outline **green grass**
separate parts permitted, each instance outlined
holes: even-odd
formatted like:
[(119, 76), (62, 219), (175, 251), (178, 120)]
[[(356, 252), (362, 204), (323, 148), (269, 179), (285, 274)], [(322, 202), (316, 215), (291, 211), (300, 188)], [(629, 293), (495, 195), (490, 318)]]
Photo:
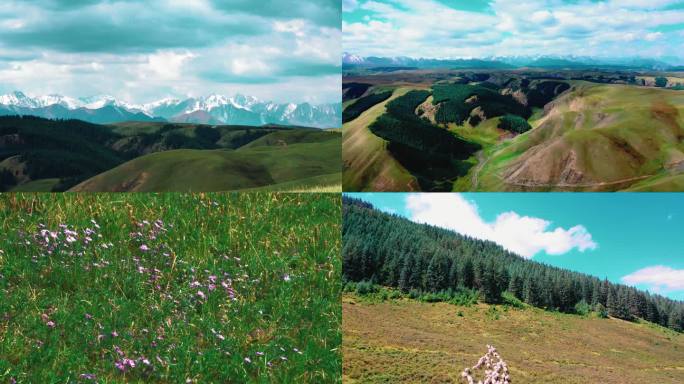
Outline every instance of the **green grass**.
[[(0, 382), (35, 383), (97, 382), (102, 383), (272, 383), (316, 383), (339, 382), (341, 370), (340, 341), (340, 197), (335, 195), (242, 193), (238, 194), (73, 194), (61, 195), (5, 194), (0, 197), (0, 319)], [(77, 232), (74, 243), (67, 242), (60, 223)], [(45, 246), (41, 229), (60, 233)], [(115, 366), (126, 358), (136, 363), (122, 371)], [(96, 380), (85, 380), (81, 374), (94, 374)], [(87, 243), (85, 230), (93, 230)], [(49, 255), (49, 246), (57, 245)]]
[(300, 185), (307, 185), (306, 180), (313, 177), (332, 174), (341, 172), (341, 137), (339, 133), (317, 132), (305, 134), (309, 141), (312, 134), (323, 141), (304, 142), (285, 145), (267, 145), (265, 136), (252, 145), (235, 150), (178, 150), (155, 153), (135, 159), (111, 170), (96, 176), (75, 187), (74, 191), (138, 191), (142, 192), (155, 191), (226, 191), (271, 186), (283, 183), (294, 183)]
[[(530, 120), (533, 127), (531, 131), (491, 148), (487, 153), (487, 163), (481, 171), (477, 190), (487, 191), (500, 190), (569, 190), (610, 191), (627, 189), (662, 190), (680, 190), (677, 174), (668, 171), (684, 159), (684, 92), (622, 85), (600, 85), (581, 82), (571, 82), (575, 89), (556, 100), (556, 105), (543, 117), (537, 111)], [(513, 177), (507, 178), (514, 171), (518, 171)]]

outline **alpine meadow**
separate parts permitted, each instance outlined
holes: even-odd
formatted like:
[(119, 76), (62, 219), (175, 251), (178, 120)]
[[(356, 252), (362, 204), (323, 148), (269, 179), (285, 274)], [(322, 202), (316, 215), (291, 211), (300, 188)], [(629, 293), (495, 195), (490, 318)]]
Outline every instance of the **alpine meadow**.
[[(485, 0), (481, 1), (391, 0), (384, 2), (362, 0), (349, 2), (343, 13), (343, 189), (350, 192), (375, 191), (684, 191), (684, 59), (679, 48), (684, 44), (684, 3), (678, 0), (621, 2), (617, 1)], [(398, 36), (399, 45), (387, 36)]]
[[(502, 194), (490, 199), (469, 194), (478, 204), (454, 195), (406, 194), (405, 211), (400, 208), (402, 197), (381, 194), (348, 194), (343, 201), (343, 381), (350, 383), (415, 383), (419, 382), (474, 383), (484, 374), (488, 383), (617, 383), (636, 382), (681, 383), (684, 377), (684, 309), (681, 259), (667, 257), (680, 240), (668, 247), (653, 247), (653, 254), (663, 253), (658, 260), (621, 253), (621, 240), (610, 240), (616, 230), (598, 228), (601, 218), (592, 219), (590, 229), (580, 225), (567, 229), (540, 218), (521, 213), (529, 211), (521, 196)], [(604, 204), (594, 194), (562, 198), (555, 194), (547, 194), (545, 205), (566, 205), (571, 200)], [(505, 200), (513, 211), (500, 213), (493, 222), (483, 210), (489, 211)], [(658, 198), (646, 199), (643, 195), (630, 198), (651, 210)], [(553, 216), (558, 220), (575, 215), (572, 207), (565, 212), (559, 208)], [(646, 240), (660, 236), (656, 232), (643, 235)], [(615, 205), (604, 213), (613, 216)], [(669, 199), (682, 202), (676, 195)]]
[(341, 2), (326, 0), (264, 2), (256, 6), (247, 1), (92, 0), (84, 1), (49, 0), (25, 1), (7, 0), (0, 7), (0, 192), (212, 192), (249, 190), (331, 192), (341, 192), (341, 62)]
[(329, 194), (173, 194), (3, 194), (0, 198), (0, 317), (0, 383), (192, 383), (225, 382), (258, 383), (276, 382), (339, 383), (341, 369), (340, 238), (340, 197)]

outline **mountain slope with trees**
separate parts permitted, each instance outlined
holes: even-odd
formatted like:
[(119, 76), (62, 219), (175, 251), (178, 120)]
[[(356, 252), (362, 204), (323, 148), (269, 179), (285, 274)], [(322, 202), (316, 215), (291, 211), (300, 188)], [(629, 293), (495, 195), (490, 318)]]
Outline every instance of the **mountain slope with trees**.
[(568, 313), (595, 311), (602, 315), (628, 320), (639, 318), (682, 332), (684, 328), (684, 303), (597, 278), (592, 276), (527, 260), (490, 241), (478, 240), (437, 227), (414, 223), (404, 218), (377, 211), (371, 204), (345, 196), (343, 203), (343, 276), (346, 281), (366, 281), (390, 287), (397, 287), (406, 292), (438, 293), (445, 297), (455, 297), (465, 290), (477, 290), (482, 300), (488, 303), (502, 302), (502, 294), (507, 291), (527, 303), (536, 307)]

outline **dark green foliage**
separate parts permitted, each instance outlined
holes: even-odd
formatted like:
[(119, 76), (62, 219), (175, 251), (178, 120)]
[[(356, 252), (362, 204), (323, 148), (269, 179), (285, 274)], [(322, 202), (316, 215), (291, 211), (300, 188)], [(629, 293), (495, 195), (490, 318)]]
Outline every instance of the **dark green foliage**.
[(482, 119), (479, 114), (478, 116), (477, 114), (470, 117), (469, 122), (471, 126), (476, 127), (482, 120)]
[(204, 141), (208, 143), (215, 143), (221, 138), (221, 134), (217, 129), (206, 126), (198, 126), (195, 130), (195, 134), (199, 140)]
[(482, 147), (477, 144), (468, 142), (445, 130), (433, 125), (428, 121), (419, 118), (415, 113), (416, 108), (430, 95), (428, 91), (411, 91), (387, 104), (387, 113), (379, 117), (369, 128), (376, 135), (390, 142), (388, 149), (400, 163), (415, 175), (424, 190), (451, 190), (450, 180), (467, 173), (470, 164), (462, 162)]
[(343, 123), (351, 121), (357, 118), (359, 115), (373, 106), (386, 100), (392, 95), (393, 91), (388, 91), (380, 93), (372, 94), (361, 98), (357, 100), (352, 104), (348, 106), (344, 109), (342, 119)]
[(571, 88), (570, 85), (564, 82), (556, 81), (543, 81), (536, 84), (532, 89), (527, 92), (527, 96), (528, 106), (542, 108), (560, 94)]
[(343, 83), (342, 90), (343, 88), (343, 101), (355, 99), (361, 97), (371, 86), (371, 84), (351, 82), (349, 83)]
[(526, 132), (532, 128), (528, 122), (520, 116), (514, 115), (509, 114), (502, 117), (498, 125), (498, 128), (510, 131), (516, 133), (520, 134)]
[[(513, 114), (528, 118), (531, 114), (531, 110), (527, 107), (521, 104), (510, 95), (503, 95), (499, 93), (499, 89), (497, 85), (492, 83), (483, 83), (478, 85), (462, 84), (437, 84), (433, 86), (434, 95), (433, 102), (435, 105), (440, 104), (435, 118), (438, 123), (455, 123), (460, 126), (470, 115), (471, 111), (478, 107), (480, 107), (487, 118), (491, 118), (508, 114)], [(470, 124), (475, 126), (480, 121), (476, 120), (476, 124)]]
[[(647, 293), (625, 285), (615, 284), (587, 275), (531, 261), (518, 256), (489, 241), (477, 240), (436, 227), (414, 223), (400, 217), (375, 210), (369, 204), (347, 197), (343, 197), (343, 277), (351, 281), (373, 280), (375, 284), (400, 288), (415, 298), (444, 301), (444, 295), (475, 291), (484, 302), (515, 305), (512, 296), (532, 306), (569, 313), (587, 313), (592, 307), (599, 315), (612, 316), (627, 320), (642, 318), (673, 329), (684, 328), (684, 303)], [(391, 276), (389, 265), (401, 265), (400, 277), (396, 280)]]
[(655, 78), (655, 86), (663, 88), (667, 86), (668, 81), (669, 80), (665, 77), (660, 76)]
[(575, 304), (574, 308), (576, 313), (584, 316), (590, 313), (591, 311), (591, 307), (586, 301), (582, 300), (581, 301), (576, 304)]
[(8, 191), (15, 186), (17, 181), (15, 176), (10, 170), (6, 169), (2, 169), (0, 172), (0, 192)]

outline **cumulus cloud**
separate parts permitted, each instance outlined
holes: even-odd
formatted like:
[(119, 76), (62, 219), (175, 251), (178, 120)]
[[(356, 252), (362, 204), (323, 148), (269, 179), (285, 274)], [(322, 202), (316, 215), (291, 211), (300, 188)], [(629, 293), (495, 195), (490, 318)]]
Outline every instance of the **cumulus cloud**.
[(182, 97), (215, 93), (243, 93), (279, 102), (340, 102), (339, 80), (332, 78), (331, 73), (340, 73), (341, 37), (341, 3), (335, 0), (296, 1), (292, 0), (195, 0), (191, 1), (171, 0), (8, 0), (0, 2), (0, 93), (20, 90), (32, 95), (59, 93), (77, 97), (108, 93), (139, 104), (164, 97)]
[(609, 57), (679, 55), (680, 63), (684, 63), (681, 54), (673, 48), (684, 45), (681, 32), (684, 28), (684, 9), (672, 6), (681, 2), (673, 0), (642, 1), (638, 0), (581, 1), (539, 0), (491, 0), (480, 9), (438, 0), (391, 0), (380, 2), (373, 0), (357, 0), (353, 9), (366, 11), (365, 17), (359, 17), (353, 12), (343, 12), (343, 46), (345, 51), (364, 56), (399, 56), (443, 58), (536, 55), (571, 55)]
[(538, 253), (543, 251), (551, 255), (560, 255), (576, 249), (582, 252), (596, 249), (598, 245), (594, 242), (590, 233), (580, 224), (567, 229), (558, 227), (554, 228), (551, 222), (541, 218), (522, 216), (515, 212), (511, 211), (499, 214), (493, 222), (488, 222), (482, 218), (475, 203), (458, 194), (412, 194), (407, 197), (406, 206), (411, 220), (420, 223), (425, 223), (449, 229), (468, 236), (480, 239), (494, 241), (508, 250), (527, 258), (531, 258)]
[(641, 285), (645, 286), (650, 290), (654, 292), (671, 292), (684, 290), (684, 269), (674, 269), (670, 267), (661, 265), (644, 268), (622, 277), (622, 281), (631, 285)]

